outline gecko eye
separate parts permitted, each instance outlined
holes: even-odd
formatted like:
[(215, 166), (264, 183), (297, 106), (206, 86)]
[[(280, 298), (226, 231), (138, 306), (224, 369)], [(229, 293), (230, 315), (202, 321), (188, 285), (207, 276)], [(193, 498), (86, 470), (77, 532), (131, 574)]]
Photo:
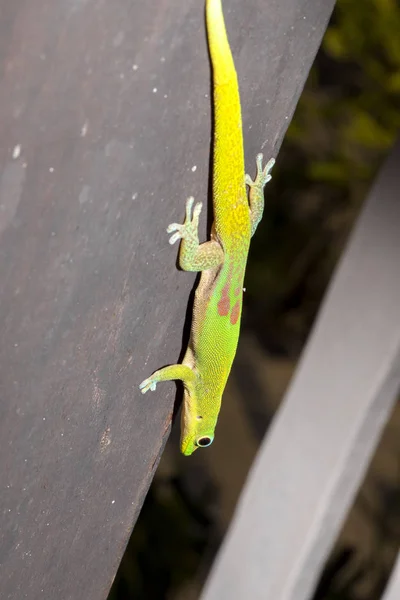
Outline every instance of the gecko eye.
[(198, 438), (196, 441), (196, 445), (200, 447), (207, 447), (212, 444), (213, 438), (206, 436), (204, 437)]

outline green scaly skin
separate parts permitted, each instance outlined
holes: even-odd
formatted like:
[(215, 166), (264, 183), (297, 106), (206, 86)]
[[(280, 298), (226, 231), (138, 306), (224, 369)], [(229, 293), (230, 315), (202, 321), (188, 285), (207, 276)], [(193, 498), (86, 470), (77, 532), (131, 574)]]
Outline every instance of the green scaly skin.
[[(263, 170), (261, 153), (257, 157), (257, 175), (255, 181), (245, 174), (240, 102), (237, 76), (227, 37), (220, 0), (206, 0), (206, 15), (208, 39), (213, 71), (215, 127), (213, 157), (213, 198), (214, 220), (210, 241), (199, 245), (198, 224), (202, 203), (197, 203), (193, 209), (194, 199), (190, 197), (186, 203), (186, 216), (183, 224), (172, 223), (166, 231), (173, 234), (170, 239), (171, 245), (181, 239), (179, 260), (181, 268), (188, 271), (201, 271), (200, 282), (195, 295), (190, 341), (182, 363), (162, 368), (140, 384), (141, 393), (156, 389), (158, 381), (182, 380), (184, 388), (181, 429), (181, 450), (184, 455), (190, 455), (199, 447), (209, 446), (213, 440), (223, 393), (236, 352), (240, 326), (244, 275), (251, 237), (262, 217), (264, 202), (263, 187), (271, 178), (270, 171), (275, 161), (271, 159)], [(250, 187), (249, 200), (246, 191), (246, 183)]]

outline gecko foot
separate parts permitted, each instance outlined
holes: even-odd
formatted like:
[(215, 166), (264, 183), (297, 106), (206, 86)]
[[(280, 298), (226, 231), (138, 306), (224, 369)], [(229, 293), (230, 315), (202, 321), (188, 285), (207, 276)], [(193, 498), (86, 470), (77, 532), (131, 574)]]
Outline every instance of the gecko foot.
[(140, 391), (141, 389), (142, 394), (145, 394), (148, 390), (154, 391), (156, 390), (156, 386), (157, 382), (152, 379), (152, 377), (145, 379), (139, 386)]
[(257, 187), (263, 189), (266, 183), (270, 181), (272, 177), (270, 172), (275, 163), (274, 157), (269, 160), (263, 170), (262, 166), (263, 154), (259, 153), (256, 158), (257, 170), (257, 174), (255, 180), (253, 181), (250, 176), (246, 174), (245, 179), (245, 183), (250, 187)]
[(171, 233), (176, 232), (171, 237), (169, 241), (171, 245), (180, 239), (189, 239), (193, 237), (197, 237), (198, 224), (202, 206), (201, 201), (194, 206), (192, 217), (192, 210), (194, 202), (194, 197), (189, 197), (186, 202), (186, 214), (184, 224), (172, 223), (167, 228), (167, 233)]

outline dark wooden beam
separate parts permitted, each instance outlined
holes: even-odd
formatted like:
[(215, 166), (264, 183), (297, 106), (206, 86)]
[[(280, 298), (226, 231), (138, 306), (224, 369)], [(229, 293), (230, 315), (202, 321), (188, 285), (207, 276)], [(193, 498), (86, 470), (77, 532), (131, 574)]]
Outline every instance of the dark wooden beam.
[[(169, 433), (175, 386), (167, 383), (144, 398), (137, 389), (140, 381), (159, 366), (178, 359), (186, 304), (195, 277), (175, 270), (176, 250), (167, 244), (166, 225), (182, 218), (185, 197), (192, 194), (204, 200), (209, 186), (210, 120), (210, 79), (202, 3), (197, 0), (102, 1), (16, 0), (3, 3), (0, 13), (0, 161), (0, 328), (1, 436), (0, 471), (2, 484), (0, 528), (1, 598), (51, 598), (96, 600), (105, 599)], [(308, 0), (224, 0), (226, 19), (240, 81), (248, 170), (254, 174), (254, 157), (261, 148), (268, 157), (277, 154), (331, 13), (333, 1)]]

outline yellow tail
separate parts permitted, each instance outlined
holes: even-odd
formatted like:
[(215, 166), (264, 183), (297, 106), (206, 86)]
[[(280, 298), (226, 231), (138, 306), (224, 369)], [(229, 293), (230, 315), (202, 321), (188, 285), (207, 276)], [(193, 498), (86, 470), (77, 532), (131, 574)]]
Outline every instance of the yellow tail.
[(209, 47), (212, 61), (214, 85), (223, 85), (233, 80), (237, 82), (237, 76), (227, 36), (222, 8), (221, 0), (206, 0), (206, 17)]
[(238, 235), (250, 239), (250, 220), (245, 185), (243, 140), (242, 131), (241, 110), (237, 75), (227, 36), (221, 4), (221, 0), (206, 0), (206, 17), (209, 47), (213, 71), (214, 101), (213, 193), (214, 217), (217, 234), (226, 247), (230, 246)]

